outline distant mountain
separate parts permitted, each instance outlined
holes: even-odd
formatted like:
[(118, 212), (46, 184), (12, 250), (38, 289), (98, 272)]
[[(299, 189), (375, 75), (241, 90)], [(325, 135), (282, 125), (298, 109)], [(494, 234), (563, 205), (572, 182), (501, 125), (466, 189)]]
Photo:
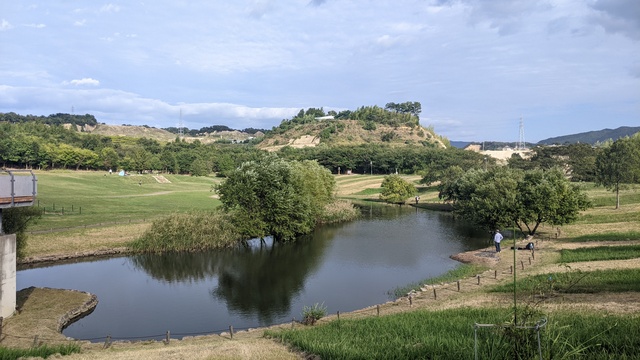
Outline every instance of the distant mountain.
[(463, 141), (450, 141), (451, 146), (462, 149), (466, 147), (467, 146), (473, 142)]
[(640, 131), (640, 127), (630, 127), (625, 126), (615, 129), (606, 129), (575, 134), (549, 138), (538, 142), (539, 145), (568, 144), (578, 143), (595, 144), (598, 142), (603, 142), (610, 139), (614, 141), (625, 136), (631, 136)]

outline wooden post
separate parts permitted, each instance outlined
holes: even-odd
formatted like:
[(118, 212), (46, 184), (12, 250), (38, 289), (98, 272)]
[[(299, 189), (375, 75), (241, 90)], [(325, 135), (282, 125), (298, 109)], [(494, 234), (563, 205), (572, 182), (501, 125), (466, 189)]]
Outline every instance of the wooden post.
[(111, 335), (109, 334), (106, 339), (103, 347), (104, 349), (108, 348), (111, 344)]
[(524, 263), (521, 259), (521, 262), (522, 270), (524, 270)]
[(510, 274), (513, 274), (513, 265), (511, 265), (510, 268)]
[(339, 321), (340, 317), (340, 313), (341, 312), (337, 311), (337, 318)]
[(3, 321), (3, 317), (0, 317), (0, 339), (2, 339), (2, 331)]
[(170, 331), (168, 330), (167, 329), (165, 341), (167, 345), (168, 344), (170, 343)]
[(497, 270), (494, 270), (494, 279), (497, 279)]
[(457, 280), (457, 289), (459, 293), (460, 290), (460, 280)]
[(38, 335), (35, 335), (34, 338), (33, 345), (34, 349), (36, 347), (38, 347)]
[(531, 251), (532, 257), (534, 260), (535, 258), (535, 250), (533, 250)]
[(380, 305), (377, 305), (377, 316), (380, 316)]
[(437, 299), (437, 297), (436, 288), (434, 287), (433, 289), (434, 299), (438, 300)]
[(532, 263), (532, 260), (530, 256), (529, 258), (529, 265), (533, 264)]
[(412, 306), (412, 295), (409, 295), (409, 304), (411, 308)]
[(477, 284), (480, 285), (480, 275), (477, 275)]
[(233, 339), (233, 327), (231, 324), (229, 327), (230, 335), (231, 339)]

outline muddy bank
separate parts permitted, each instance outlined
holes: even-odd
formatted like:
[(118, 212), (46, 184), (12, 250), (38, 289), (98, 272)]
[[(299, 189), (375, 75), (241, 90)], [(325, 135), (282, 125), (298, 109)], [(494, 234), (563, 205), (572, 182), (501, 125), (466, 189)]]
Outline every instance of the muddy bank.
[(95, 258), (117, 256), (125, 255), (134, 253), (129, 248), (123, 247), (117, 248), (100, 250), (77, 252), (71, 253), (29, 257), (17, 260), (17, 265), (19, 269), (21, 269), (50, 264), (59, 264), (85, 258)]

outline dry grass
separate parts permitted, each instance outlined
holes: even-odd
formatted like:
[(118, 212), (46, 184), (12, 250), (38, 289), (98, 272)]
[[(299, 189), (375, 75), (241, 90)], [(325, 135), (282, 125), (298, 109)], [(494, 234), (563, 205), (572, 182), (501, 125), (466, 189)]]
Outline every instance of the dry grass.
[(69, 254), (70, 250), (74, 253), (85, 253), (124, 247), (130, 242), (140, 237), (149, 227), (151, 223), (136, 223), (131, 224), (94, 228), (80, 229), (40, 234), (30, 234), (28, 240), (26, 250), (26, 259), (57, 255)]
[(34, 345), (34, 338), (38, 336), (38, 341), (50, 344), (58, 344), (66, 341), (66, 337), (60, 333), (60, 319), (66, 314), (79, 307), (90, 299), (91, 295), (83, 292), (57, 289), (27, 288), (18, 292), (17, 301), (17, 311), (15, 315), (4, 320), (0, 345), (8, 347), (28, 347)]

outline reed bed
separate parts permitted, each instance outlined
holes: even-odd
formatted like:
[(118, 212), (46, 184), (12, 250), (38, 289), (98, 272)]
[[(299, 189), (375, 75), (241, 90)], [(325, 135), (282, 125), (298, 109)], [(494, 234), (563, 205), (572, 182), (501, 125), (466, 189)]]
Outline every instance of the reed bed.
[(226, 214), (219, 212), (193, 212), (191, 213), (176, 213), (159, 220), (153, 222), (152, 227), (138, 239), (132, 242), (130, 246), (134, 251), (147, 252), (192, 251), (226, 248), (232, 247), (238, 244), (242, 238)]
[(343, 200), (337, 200), (326, 205), (324, 209), (318, 222), (321, 224), (335, 223), (349, 221), (357, 219), (362, 213), (355, 207), (351, 201)]
[[(474, 324), (509, 324), (512, 320), (510, 311), (496, 308), (488, 309), (462, 308), (437, 311), (420, 310), (386, 316), (361, 319), (336, 320), (320, 325), (266, 332), (267, 336), (282, 340), (301, 351), (314, 354), (323, 359), (474, 359)], [(543, 358), (562, 358), (573, 355), (586, 359), (638, 358), (637, 350), (640, 346), (640, 317), (614, 316), (602, 316), (568, 312), (553, 313), (540, 335)], [(499, 327), (492, 330), (478, 330), (478, 351), (481, 359), (529, 358), (537, 354), (537, 335), (531, 329), (525, 342), (521, 332), (515, 336), (513, 331)]]
[(61, 345), (56, 345), (52, 346), (46, 345), (25, 349), (0, 347), (0, 359), (3, 360), (23, 359), (30, 358), (47, 358), (52, 356), (58, 358), (60, 354), (61, 356), (68, 355), (75, 353), (79, 353), (81, 350), (80, 345), (76, 344), (65, 344)]

